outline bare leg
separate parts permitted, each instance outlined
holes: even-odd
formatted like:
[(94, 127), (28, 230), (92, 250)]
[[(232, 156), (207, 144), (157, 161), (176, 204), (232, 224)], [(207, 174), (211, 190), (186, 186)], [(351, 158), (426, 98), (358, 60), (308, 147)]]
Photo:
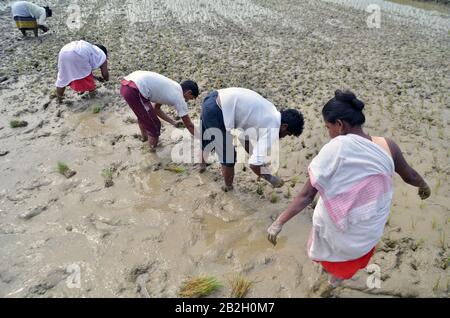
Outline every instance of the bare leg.
[(64, 87), (57, 87), (56, 90), (56, 96), (59, 103), (61, 103), (62, 102), (65, 91), (66, 88)]
[(200, 153), (200, 164), (199, 173), (204, 173), (206, 170), (207, 166), (205, 158), (207, 156), (202, 150)]
[(149, 141), (150, 151), (155, 153), (156, 149), (158, 142), (159, 138), (157, 137), (155, 137), (149, 136)]
[(221, 188), (225, 191), (225, 192), (230, 191), (233, 189), (234, 171), (234, 167), (229, 167), (222, 165), (222, 174), (224, 178), (225, 186)]
[(330, 286), (334, 288), (339, 286), (344, 280), (345, 279), (338, 278), (330, 274), (329, 276), (329, 280), (328, 281), (330, 285)]
[(139, 126), (141, 132), (142, 138), (141, 140), (144, 142), (146, 142), (148, 139), (148, 134), (143, 125), (142, 124), (138, 122), (138, 126)]

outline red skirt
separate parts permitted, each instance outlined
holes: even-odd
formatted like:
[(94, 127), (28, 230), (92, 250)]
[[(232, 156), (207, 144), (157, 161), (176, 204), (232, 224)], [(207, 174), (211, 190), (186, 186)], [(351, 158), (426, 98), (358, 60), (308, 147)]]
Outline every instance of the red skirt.
[(70, 83), (69, 86), (75, 91), (80, 92), (84, 92), (88, 91), (88, 92), (92, 91), (96, 89), (96, 85), (95, 83), (93, 74), (92, 73), (86, 77), (82, 79), (76, 80)]
[(335, 277), (342, 279), (348, 279), (352, 278), (357, 271), (365, 268), (368, 264), (375, 251), (375, 247), (365, 255), (357, 259), (348, 261), (341, 262), (337, 262), (319, 261), (327, 272)]

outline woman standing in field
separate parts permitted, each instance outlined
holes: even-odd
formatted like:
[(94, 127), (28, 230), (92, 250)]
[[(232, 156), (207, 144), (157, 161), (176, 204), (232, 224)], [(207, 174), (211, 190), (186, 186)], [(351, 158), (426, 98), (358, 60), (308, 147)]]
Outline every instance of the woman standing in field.
[(375, 246), (381, 238), (389, 215), (393, 192), (392, 178), (395, 170), (406, 183), (419, 188), (418, 194), (424, 200), (431, 195), (430, 189), (423, 179), (406, 161), (398, 145), (390, 139), (368, 135), (362, 129), (365, 119), (363, 112), (364, 104), (350, 91), (343, 92), (338, 90), (333, 98), (323, 107), (322, 114), (331, 139), (321, 150), (309, 165), (309, 179), (295, 199), (268, 229), (268, 239), (274, 244), (284, 224), (310, 204), (318, 192), (320, 197), (313, 214), (313, 226), (308, 244), (308, 255), (314, 261), (319, 262), (330, 276), (330, 285), (335, 286), (343, 280), (351, 278), (358, 270), (366, 267), (375, 250)]

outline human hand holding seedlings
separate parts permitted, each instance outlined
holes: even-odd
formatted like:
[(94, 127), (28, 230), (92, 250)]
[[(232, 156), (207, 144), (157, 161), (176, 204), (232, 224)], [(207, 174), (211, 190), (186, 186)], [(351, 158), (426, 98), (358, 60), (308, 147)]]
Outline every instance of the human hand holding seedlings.
[(431, 196), (431, 190), (428, 185), (424, 185), (426, 186), (419, 187), (418, 194), (422, 200), (424, 200)]
[(277, 237), (280, 232), (281, 232), (283, 225), (279, 223), (277, 222), (279, 221), (276, 221), (272, 223), (272, 225), (268, 228), (267, 233), (268, 231), (268, 240), (275, 246), (277, 242)]
[(268, 239), (271, 243), (275, 245), (277, 236), (281, 231), (283, 225), (300, 212), (311, 203), (312, 203), (318, 191), (312, 186), (309, 178), (300, 192), (293, 201), (286, 209), (267, 230), (268, 234)]

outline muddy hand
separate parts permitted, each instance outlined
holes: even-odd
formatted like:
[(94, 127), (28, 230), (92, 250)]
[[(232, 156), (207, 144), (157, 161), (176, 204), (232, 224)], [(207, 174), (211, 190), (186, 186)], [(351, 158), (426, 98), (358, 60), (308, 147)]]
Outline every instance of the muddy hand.
[(174, 125), (174, 127), (179, 128), (184, 128), (185, 126), (183, 122), (181, 121), (176, 121)]
[(268, 233), (268, 240), (275, 246), (277, 243), (277, 237), (279, 233), (280, 233), (282, 229), (282, 225), (278, 224), (276, 220), (268, 229), (267, 231)]
[(418, 193), (418, 194), (422, 200), (424, 200), (428, 198), (431, 194), (431, 190), (427, 184), (426, 186), (422, 187), (419, 188)]
[(279, 188), (283, 186), (284, 185), (284, 181), (280, 178), (276, 176), (271, 176), (269, 180), (268, 180), (274, 188)]

